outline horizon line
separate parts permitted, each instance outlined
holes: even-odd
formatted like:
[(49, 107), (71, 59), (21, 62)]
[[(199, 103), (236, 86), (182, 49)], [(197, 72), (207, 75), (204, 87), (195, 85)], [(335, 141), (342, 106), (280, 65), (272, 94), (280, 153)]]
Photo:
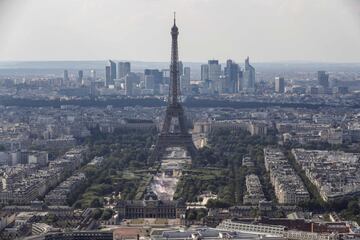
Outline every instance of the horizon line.
[[(249, 61), (252, 63), (258, 64), (265, 63), (280, 64), (284, 63), (301, 64), (307, 63), (322, 64), (360, 64), (360, 60), (358, 61), (332, 61), (310, 60), (278, 60), (276, 61)], [(34, 62), (32, 63), (41, 62), (108, 62), (109, 58), (107, 59), (55, 59), (45, 60), (47, 59), (41, 60), (0, 60), (0, 63), (29, 63)], [(111, 58), (110, 60), (121, 62), (128, 62), (151, 63), (168, 63), (171, 61), (151, 60), (133, 60), (119, 59)], [(189, 63), (200, 64), (207, 63), (208, 60), (219, 60), (215, 58), (212, 58), (205, 61), (193, 60), (195, 61), (188, 61), (178, 60), (185, 63)], [(226, 63), (227, 60), (232, 60), (236, 63), (241, 63), (241, 61), (234, 60), (233, 58), (229, 58), (224, 61), (219, 61), (219, 63)]]

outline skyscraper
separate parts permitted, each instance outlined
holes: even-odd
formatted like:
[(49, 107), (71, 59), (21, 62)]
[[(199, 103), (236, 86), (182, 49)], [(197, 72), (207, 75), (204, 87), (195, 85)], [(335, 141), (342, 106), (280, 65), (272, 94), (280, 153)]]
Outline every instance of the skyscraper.
[(124, 77), (131, 72), (131, 66), (130, 62), (119, 62), (118, 65), (118, 78), (120, 79)]
[(183, 75), (181, 77), (181, 90), (182, 94), (186, 94), (185, 95), (190, 93), (190, 85), (191, 75), (191, 71), (190, 67), (185, 67), (183, 73)]
[(218, 60), (209, 60), (208, 63), (209, 72), (209, 76), (208, 78), (212, 83), (214, 87), (214, 90), (218, 92), (222, 92), (222, 88), (220, 80), (221, 70), (221, 65), (220, 65)]
[(226, 93), (233, 93), (237, 92), (238, 88), (239, 72), (239, 65), (234, 62), (231, 60), (227, 60), (226, 66), (224, 70), (225, 78), (225, 82), (223, 86), (224, 89), (222, 90)]
[(149, 89), (154, 90), (155, 86), (155, 82), (154, 77), (153, 75), (145, 75), (144, 77), (144, 81), (145, 89)]
[(83, 76), (83, 70), (79, 70), (78, 73), (78, 82), (79, 84), (83, 84), (83, 78), (84, 74)]
[(254, 92), (255, 90), (255, 68), (249, 64), (249, 58), (248, 56), (245, 60), (245, 63), (243, 75), (243, 85), (242, 89), (248, 92)]
[(243, 71), (239, 68), (238, 76), (237, 91), (237, 92), (241, 92), (243, 90), (244, 84)]
[(105, 86), (109, 86), (111, 81), (111, 71), (110, 66), (106, 66), (105, 69)]
[(170, 82), (170, 69), (163, 69), (161, 70), (163, 77), (163, 83), (165, 84), (169, 84)]
[(64, 70), (63, 78), (64, 82), (68, 82), (69, 81), (69, 77), (68, 70)]
[(284, 93), (285, 91), (285, 82), (283, 77), (276, 77), (275, 80), (275, 92), (280, 93)]
[(95, 98), (96, 94), (96, 82), (95, 84), (96, 78), (96, 72), (93, 68), (91, 71), (90, 69), (90, 96), (93, 100)]
[(127, 96), (131, 96), (133, 92), (133, 84), (131, 76), (125, 76), (125, 95)]
[(116, 79), (116, 72), (117, 74), (116, 67), (116, 63), (111, 60), (109, 60), (110, 68), (110, 81), (111, 83), (109, 84), (114, 84), (114, 79)]
[(179, 67), (178, 65), (179, 73), (179, 75), (182, 76), (183, 74), (184, 69), (182, 61), (179, 61), (178, 63)]
[(209, 66), (207, 64), (203, 64), (202, 66), (201, 64), (201, 80), (202, 82), (206, 82), (209, 78)]
[(218, 84), (217, 91), (219, 94), (226, 93), (228, 93), (227, 85), (228, 85), (227, 81), (227, 77), (224, 75), (220, 75), (219, 78)]
[(125, 92), (126, 96), (132, 96), (134, 93), (134, 86), (135, 86), (137, 81), (139, 80), (138, 76), (134, 73), (129, 73), (124, 76), (125, 80)]
[(91, 71), (90, 69), (90, 76), (92, 81), (96, 81), (96, 70), (92, 69)]
[(328, 74), (324, 71), (318, 71), (317, 77), (318, 81), (318, 84), (325, 88), (328, 88), (329, 86), (329, 74)]
[(157, 69), (145, 69), (144, 72), (145, 81), (145, 85), (147, 89), (153, 89), (154, 91), (154, 93), (159, 93), (160, 89), (160, 84), (164, 83), (163, 82), (163, 72), (162, 72)]

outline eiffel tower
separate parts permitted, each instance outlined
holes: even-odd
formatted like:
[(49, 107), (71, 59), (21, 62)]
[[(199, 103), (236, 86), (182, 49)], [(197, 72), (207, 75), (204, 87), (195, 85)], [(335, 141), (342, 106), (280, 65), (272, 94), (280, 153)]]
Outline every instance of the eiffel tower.
[[(164, 121), (161, 131), (159, 135), (154, 149), (150, 157), (151, 162), (160, 160), (165, 151), (169, 147), (182, 147), (187, 150), (188, 154), (193, 158), (197, 154), (197, 150), (192, 139), (192, 135), (188, 131), (186, 120), (183, 107), (180, 100), (180, 78), (179, 74), (178, 51), (178, 43), (177, 39), (179, 33), (176, 24), (175, 12), (174, 14), (174, 24), (171, 30), (172, 42), (171, 54), (170, 77), (170, 82), (168, 100), (168, 104)], [(177, 119), (178, 121), (178, 131), (172, 131), (175, 129), (171, 129), (171, 124), (173, 119)]]

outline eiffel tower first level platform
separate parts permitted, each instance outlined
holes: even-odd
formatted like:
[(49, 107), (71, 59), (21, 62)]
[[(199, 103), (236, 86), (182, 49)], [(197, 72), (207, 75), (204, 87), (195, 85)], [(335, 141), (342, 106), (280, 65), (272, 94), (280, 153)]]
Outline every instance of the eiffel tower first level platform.
[[(149, 159), (150, 162), (158, 161), (162, 156), (167, 148), (172, 147), (183, 147), (193, 159), (197, 153), (197, 150), (193, 142), (192, 137), (188, 130), (184, 110), (181, 104), (180, 97), (180, 83), (178, 55), (178, 44), (177, 40), (178, 34), (178, 29), (174, 18), (174, 24), (171, 30), (172, 42), (171, 54), (170, 77), (170, 83), (168, 101), (168, 105), (166, 110), (164, 122), (161, 131), (159, 135), (155, 146)], [(173, 119), (177, 119), (178, 125), (178, 131), (171, 131), (171, 124)]]

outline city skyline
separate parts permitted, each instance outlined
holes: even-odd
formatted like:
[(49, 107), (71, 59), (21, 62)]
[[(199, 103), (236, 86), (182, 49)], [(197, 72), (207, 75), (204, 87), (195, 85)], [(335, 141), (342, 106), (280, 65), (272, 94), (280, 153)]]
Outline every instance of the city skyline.
[[(16, 47), (3, 52), (6, 47), (0, 43), (0, 58), (12, 53), (36, 57), (47, 56), (76, 56), (106, 55), (106, 61), (77, 61), (0, 62), (0, 240), (7, 240), (118, 240), (122, 239), (163, 240), (191, 239), (202, 240), (246, 239), (261, 240), (341, 240), (360, 239), (360, 63), (253, 63), (266, 56), (297, 56), (292, 49), (312, 58), (321, 52), (328, 62), (339, 53), (349, 61), (352, 55), (342, 50), (352, 48), (352, 54), (357, 54), (355, 45), (343, 44), (358, 39), (348, 38), (329, 21), (318, 8), (325, 0), (317, 0), (305, 12), (318, 13), (319, 22), (309, 18), (308, 34), (282, 31), (283, 35), (266, 35), (279, 25), (262, 32), (258, 25), (270, 27), (271, 23), (252, 22), (251, 17), (243, 24), (227, 21), (233, 17), (218, 20), (224, 15), (231, 16), (237, 3), (244, 3), (243, 9), (250, 6), (269, 6), (264, 17), (276, 20), (271, 8), (275, 2), (289, 6), (289, 0), (245, 1), (228, 0), (217, 6), (221, 0), (134, 0), (102, 1), (90, 19), (86, 17), (77, 27), (76, 19), (92, 13), (79, 6), (94, 7), (98, 0), (62, 0), (67, 8), (75, 6), (76, 17), (68, 18), (68, 11), (58, 6), (59, 0), (23, 0), (24, 6), (19, 5), (20, 0), (4, 1), (0, 0), (0, 23), (6, 18), (1, 13), (4, 7), (16, 6), (12, 17), (23, 15), (26, 8), (30, 11), (18, 23), (24, 31), (3, 40)], [(285, 44), (270, 42), (287, 34), (309, 38), (315, 48), (303, 48), (308, 42), (290, 49), (300, 42), (290, 40)], [(119, 4), (130, 9), (100, 19), (97, 14), (105, 4), (107, 10)], [(255, 44), (241, 57), (236, 45), (228, 44), (238, 39), (234, 36)], [(169, 7), (185, 5), (191, 10), (178, 19), (176, 14), (168, 21)], [(197, 23), (190, 17), (197, 3), (211, 17), (215, 6), (218, 18), (206, 19), (200, 10)], [(130, 59), (131, 54), (144, 58), (157, 56), (163, 62), (136, 62)], [(35, 23), (50, 6), (61, 13), (52, 12), (48, 22)], [(89, 36), (87, 27), (95, 23), (109, 23), (102, 29), (94, 27)], [(188, 60), (202, 55), (209, 60), (193, 63)], [(291, 0), (297, 8), (310, 0)], [(251, 29), (256, 37), (240, 37)], [(116, 27), (118, 16), (128, 20)], [(325, 33), (337, 36), (329, 39), (318, 37)], [(340, 0), (326, 0), (333, 8)], [(128, 43), (119, 41), (119, 35), (127, 36)], [(140, 24), (139, 20), (151, 15), (147, 23)], [(27, 16), (31, 16), (28, 24), (20, 24)], [(340, 25), (350, 19), (335, 19)], [(73, 35), (69, 34), (66, 25), (73, 27)], [(126, 16), (129, 12), (134, 15), (135, 22)], [(42, 13), (34, 14), (41, 5)], [(134, 8), (141, 1), (143, 8)], [(23, 37), (31, 32), (40, 34)], [(240, 30), (232, 26), (246, 26)]]
[[(115, 59), (168, 62), (167, 52), (170, 48), (169, 43), (165, 42), (167, 31), (167, 23), (171, 19), (173, 10), (177, 12), (179, 25), (183, 29), (179, 37), (182, 43), (180, 59), (186, 62), (204, 62), (208, 59), (218, 59), (224, 63), (228, 58), (240, 60), (250, 56), (253, 62), (281, 62), (294, 61), (317, 62), (360, 62), (360, 51), (359, 2), (351, 0), (337, 0), (323, 1), (297, 0), (289, 2), (282, 0), (260, 1), (228, 1), (226, 5), (220, 0), (189, 0), (180, 2), (159, 0), (149, 1), (140, 0), (136, 1), (108, 1), (104, 4), (98, 0), (84, 1), (45, 1), (41, 0), (15, 1), (1, 0), (0, 5), (0, 29), (4, 36), (0, 41), (0, 61), (63, 60), (94, 60)], [(121, 11), (125, 7), (128, 11)]]

